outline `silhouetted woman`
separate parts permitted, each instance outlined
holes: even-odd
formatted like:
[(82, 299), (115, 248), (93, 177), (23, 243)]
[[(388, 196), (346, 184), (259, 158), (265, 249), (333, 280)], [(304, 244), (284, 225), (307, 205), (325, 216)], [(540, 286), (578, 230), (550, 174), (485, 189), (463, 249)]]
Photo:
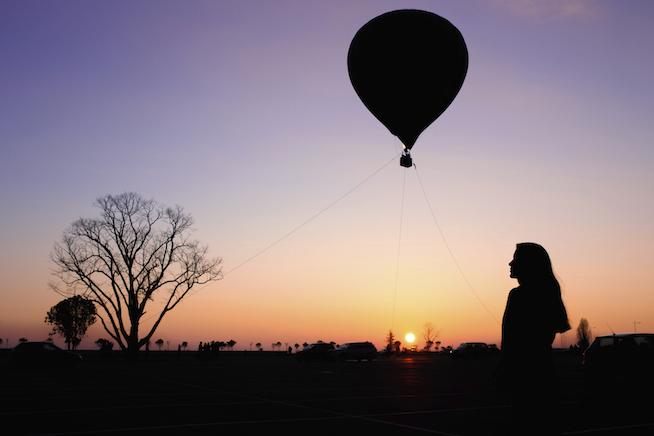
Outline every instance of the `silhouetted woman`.
[(508, 391), (513, 400), (513, 433), (518, 434), (556, 434), (555, 416), (557, 400), (556, 383), (552, 359), (552, 346), (556, 333), (561, 333), (570, 329), (565, 308), (561, 296), (560, 286), (554, 274), (549, 256), (543, 247), (534, 243), (519, 243), (516, 248), (513, 259), (510, 263), (510, 277), (518, 279), (519, 286), (510, 291), (502, 323), (502, 362), (500, 367), (499, 382), (504, 390)]

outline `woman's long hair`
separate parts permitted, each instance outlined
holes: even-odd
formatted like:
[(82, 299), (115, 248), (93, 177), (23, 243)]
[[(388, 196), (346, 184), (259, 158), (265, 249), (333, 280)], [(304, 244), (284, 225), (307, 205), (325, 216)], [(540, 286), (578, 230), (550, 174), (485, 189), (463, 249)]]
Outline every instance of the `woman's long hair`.
[(541, 245), (534, 243), (518, 243), (516, 250), (516, 256), (519, 261), (521, 274), (520, 278), (522, 283), (540, 293), (547, 303), (543, 309), (549, 311), (548, 317), (554, 332), (561, 333), (570, 329), (567, 313), (561, 295), (561, 289), (559, 283), (554, 274), (550, 258), (546, 250)]

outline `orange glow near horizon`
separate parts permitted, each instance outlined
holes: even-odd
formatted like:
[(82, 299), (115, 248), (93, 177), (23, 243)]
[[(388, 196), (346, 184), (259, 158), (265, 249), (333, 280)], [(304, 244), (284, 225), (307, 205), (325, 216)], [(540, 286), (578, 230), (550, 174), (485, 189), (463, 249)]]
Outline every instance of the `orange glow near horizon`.
[[(394, 334), (413, 331), (419, 339), (425, 322), (432, 323), (442, 347), (468, 341), (481, 341), (499, 344), (501, 318), (507, 293), (517, 283), (508, 277), (508, 262), (514, 250), (513, 242), (504, 241), (479, 249), (473, 240), (454, 232), (460, 259), (476, 291), (493, 316), (484, 310), (469, 290), (436, 238), (425, 238), (432, 230), (418, 230), (415, 226), (406, 231), (402, 244), (404, 256), (400, 265), (398, 292), (394, 299), (395, 238), (379, 239), (379, 230), (356, 226), (356, 233), (327, 238), (316, 230), (308, 229), (302, 236), (283, 244), (220, 281), (202, 287), (166, 316), (154, 337), (170, 341), (172, 347), (184, 340), (194, 349), (199, 341), (235, 339), (238, 343), (235, 349), (249, 349), (251, 343), (261, 342), (267, 350), (272, 342), (305, 343), (319, 340), (336, 342), (371, 341), (379, 348), (384, 348), (384, 339), (390, 328), (395, 306)], [(609, 274), (610, 268), (601, 265), (601, 258), (589, 258), (573, 249), (550, 243), (549, 250), (563, 288), (563, 297), (574, 329), (582, 316), (588, 318), (595, 334), (610, 334), (609, 325), (617, 332), (631, 330), (634, 320), (643, 322), (637, 326), (642, 332), (653, 328), (645, 309), (654, 306), (654, 297), (646, 293), (642, 294), (639, 305), (617, 311), (609, 309), (615, 305), (616, 272)], [(21, 292), (7, 294), (3, 306), (15, 309), (4, 312), (0, 324), (0, 337), (7, 338), (15, 345), (18, 338), (24, 336), (34, 340), (46, 339), (49, 328), (42, 322), (46, 312), (60, 297), (44, 287), (41, 292), (28, 292), (26, 285), (34, 289), (51, 280), (48, 270), (49, 265), (44, 258), (37, 273), (30, 273), (18, 264), (4, 284)], [(631, 285), (625, 289), (639, 289), (649, 272), (644, 268), (620, 279)], [(107, 337), (98, 321), (90, 330), (82, 346), (91, 349), (96, 338)], [(573, 329), (555, 342), (556, 346), (569, 346), (575, 339)], [(144, 319), (144, 325), (150, 325), (157, 306), (152, 304)], [(340, 225), (331, 221), (319, 227), (323, 230)], [(305, 251), (302, 247), (320, 247), (319, 251)], [(601, 271), (594, 275), (580, 274), (584, 271)], [(586, 297), (591, 293), (594, 297), (591, 304)], [(627, 264), (623, 264), (620, 271), (627, 271)], [(329, 258), (329, 270), (324, 268)]]

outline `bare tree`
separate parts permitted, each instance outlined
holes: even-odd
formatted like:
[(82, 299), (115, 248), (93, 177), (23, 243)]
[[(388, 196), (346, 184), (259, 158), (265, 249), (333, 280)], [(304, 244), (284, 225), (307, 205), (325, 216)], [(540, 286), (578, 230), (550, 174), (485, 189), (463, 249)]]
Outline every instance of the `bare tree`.
[(157, 346), (160, 352), (163, 346), (164, 342), (164, 340), (160, 338), (156, 340), (155, 343)]
[[(189, 238), (193, 219), (179, 207), (166, 207), (135, 193), (125, 193), (115, 196), (109, 195), (99, 198), (95, 204), (100, 210), (100, 218), (82, 218), (76, 221), (65, 231), (61, 241), (55, 244), (52, 257), (57, 268), (55, 274), (62, 283), (52, 285), (53, 289), (63, 295), (80, 293), (93, 300), (99, 307), (98, 315), (105, 330), (120, 347), (134, 357), (140, 348), (148, 343), (166, 314), (177, 306), (193, 287), (222, 278), (220, 258), (208, 259), (207, 248)], [(144, 335), (139, 330), (149, 302), (159, 301), (162, 306), (154, 311), (153, 324), (145, 329)]]
[(433, 327), (432, 323), (428, 322), (424, 324), (423, 337), (425, 344), (425, 351), (429, 352), (434, 344), (435, 339), (437, 338), (439, 333)]
[(592, 339), (592, 335), (589, 323), (586, 318), (581, 318), (579, 324), (577, 328), (577, 344), (582, 352), (587, 349)]

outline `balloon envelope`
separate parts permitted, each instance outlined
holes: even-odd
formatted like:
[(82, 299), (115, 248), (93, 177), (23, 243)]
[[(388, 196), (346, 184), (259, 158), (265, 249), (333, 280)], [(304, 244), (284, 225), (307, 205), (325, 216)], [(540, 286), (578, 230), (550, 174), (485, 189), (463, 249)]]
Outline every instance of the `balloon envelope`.
[(464, 81), (468, 65), (468, 54), (465, 42), (459, 30), (447, 20), (433, 13), (419, 10), (396, 10), (381, 15), (368, 22), (354, 36), (348, 52), (348, 71), (352, 85), (364, 104), (376, 118), (401, 140), (407, 149), (411, 149), (422, 131), (441, 115), (457, 95)]

